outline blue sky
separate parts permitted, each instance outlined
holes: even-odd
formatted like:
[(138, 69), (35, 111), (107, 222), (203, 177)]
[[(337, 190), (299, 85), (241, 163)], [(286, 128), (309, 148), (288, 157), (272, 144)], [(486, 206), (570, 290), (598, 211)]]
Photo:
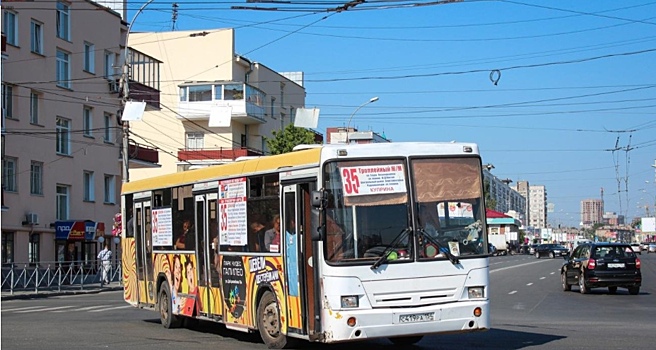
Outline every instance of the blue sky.
[[(545, 185), (555, 209), (548, 217), (551, 224), (579, 225), (581, 199), (604, 197), (606, 210), (632, 217), (654, 212), (656, 197), (655, 169), (656, 143), (656, 1), (555, 0), (467, 1), (435, 5), (435, 1), (368, 1), (343, 12), (327, 11), (345, 3), (340, 1), (292, 0), (290, 4), (260, 4), (243, 1), (178, 1), (178, 18), (173, 24), (170, 0), (153, 0), (137, 18), (131, 31), (206, 30), (235, 27), (235, 52), (278, 71), (304, 71), (307, 107), (321, 108), (318, 131), (325, 133), (325, 127), (346, 125), (353, 110), (376, 95), (379, 100), (360, 109), (353, 119), (352, 126), (385, 134), (392, 141), (466, 141), (479, 143), (484, 163), (493, 163), (495, 176)], [(278, 11), (234, 10), (232, 6), (278, 7)], [(145, 1), (131, 1), (129, 5), (128, 22)]]

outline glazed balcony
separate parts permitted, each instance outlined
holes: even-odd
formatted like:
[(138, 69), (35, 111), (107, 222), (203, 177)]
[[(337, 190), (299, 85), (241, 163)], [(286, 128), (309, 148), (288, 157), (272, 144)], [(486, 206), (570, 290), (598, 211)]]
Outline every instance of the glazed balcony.
[(178, 161), (222, 161), (220, 162), (229, 161), (233, 161), (240, 157), (255, 156), (260, 156), (264, 155), (260, 151), (248, 148), (207, 148), (203, 149), (180, 149), (178, 152)]
[(230, 121), (235, 121), (246, 125), (253, 124), (262, 124), (266, 123), (265, 116), (265, 108), (264, 103), (266, 96), (263, 92), (258, 89), (247, 84), (236, 82), (223, 82), (221, 83), (190, 83), (180, 85), (180, 101), (178, 107), (178, 119), (185, 120), (209, 120), (211, 111), (215, 107), (230, 108)]

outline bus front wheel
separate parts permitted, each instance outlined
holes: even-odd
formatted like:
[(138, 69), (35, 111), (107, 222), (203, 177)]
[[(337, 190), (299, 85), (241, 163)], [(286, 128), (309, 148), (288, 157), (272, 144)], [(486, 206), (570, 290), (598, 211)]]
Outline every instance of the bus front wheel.
[(274, 294), (267, 290), (263, 295), (258, 305), (257, 312), (257, 322), (260, 335), (264, 343), (271, 349), (282, 349), (286, 347), (288, 343), (288, 339), (281, 331), (281, 327), (279, 307)]
[(160, 318), (162, 325), (166, 328), (176, 328), (181, 326), (182, 320), (181, 318), (173, 314), (173, 307), (171, 297), (170, 289), (167, 282), (163, 282), (161, 290), (159, 296), (159, 300)]

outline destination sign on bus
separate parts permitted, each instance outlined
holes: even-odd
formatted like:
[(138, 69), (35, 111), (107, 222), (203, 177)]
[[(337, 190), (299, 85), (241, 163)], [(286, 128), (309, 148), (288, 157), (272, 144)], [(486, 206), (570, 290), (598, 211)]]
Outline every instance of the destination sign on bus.
[(364, 166), (348, 167), (342, 167), (340, 171), (343, 187), (344, 196), (353, 196), (379, 194), (402, 193), (406, 192), (405, 176), (402, 164), (391, 164), (387, 165)]

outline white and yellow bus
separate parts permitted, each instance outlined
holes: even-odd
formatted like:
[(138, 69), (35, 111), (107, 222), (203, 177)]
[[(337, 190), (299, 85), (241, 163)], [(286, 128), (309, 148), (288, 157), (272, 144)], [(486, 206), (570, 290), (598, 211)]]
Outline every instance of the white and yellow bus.
[(477, 145), (468, 143), (380, 143), (376, 144), (322, 145), (281, 155), (261, 157), (125, 183), (122, 190), (123, 224), (122, 254), (124, 299), (135, 307), (158, 310), (164, 327), (179, 327), (184, 319), (199, 319), (223, 323), (228, 329), (259, 333), (268, 348), (283, 348), (298, 340), (332, 343), (388, 337), (393, 343), (405, 345), (418, 342), (424, 335), (485, 330), (489, 328), (489, 265), (481, 163)]

